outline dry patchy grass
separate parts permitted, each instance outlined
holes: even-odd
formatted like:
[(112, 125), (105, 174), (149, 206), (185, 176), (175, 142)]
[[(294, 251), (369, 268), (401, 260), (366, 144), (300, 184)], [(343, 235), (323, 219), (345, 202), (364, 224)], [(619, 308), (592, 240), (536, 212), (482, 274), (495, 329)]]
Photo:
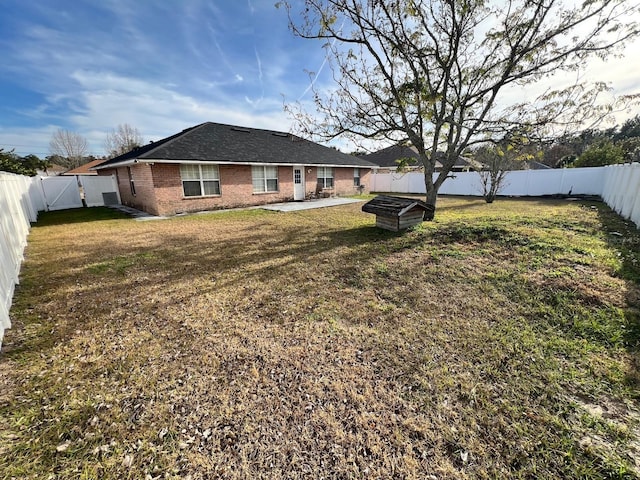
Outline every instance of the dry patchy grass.
[(640, 279), (638, 233), (600, 204), (505, 199), (492, 205), (469, 199), (442, 199), (437, 220), (401, 235), (378, 230), (357, 205), (283, 214), (255, 211), (190, 216), (158, 222), (137, 222), (97, 209), (44, 214), (32, 231), (12, 312), (13, 323), (0, 356), (0, 478), (12, 478), (634, 478), (638, 471), (638, 304)]

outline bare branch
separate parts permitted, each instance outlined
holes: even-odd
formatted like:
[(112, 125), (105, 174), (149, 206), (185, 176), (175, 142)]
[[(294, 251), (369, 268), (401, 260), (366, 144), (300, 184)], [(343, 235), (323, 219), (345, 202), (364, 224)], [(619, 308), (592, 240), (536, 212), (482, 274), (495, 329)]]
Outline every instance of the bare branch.
[(88, 150), (88, 144), (86, 139), (79, 134), (62, 129), (59, 129), (54, 132), (50, 141), (49, 148), (51, 154), (65, 159), (67, 164), (65, 166), (72, 168), (82, 165), (87, 154)]
[(108, 133), (104, 143), (105, 150), (110, 159), (117, 156), (128, 152), (137, 147), (142, 146), (144, 142), (143, 138), (137, 128), (125, 123), (126, 124), (119, 124), (117, 128)]
[[(639, 98), (630, 96), (610, 102), (604, 108), (600, 102), (607, 90), (601, 85), (586, 86), (577, 82), (572, 87), (546, 92), (529, 104), (521, 102), (507, 104), (509, 89), (525, 88), (559, 72), (578, 72), (587, 58), (596, 56), (605, 59), (620, 52), (625, 43), (639, 35), (638, 25), (632, 21), (640, 11), (638, 0), (588, 0), (577, 5), (559, 0), (507, 0), (500, 2), (469, 0), (304, 0), (304, 10), (298, 14), (287, 0), (279, 3), (288, 11), (291, 31), (300, 38), (330, 40), (326, 46), (336, 85), (330, 92), (321, 92), (313, 85), (316, 114), (302, 114), (301, 104), (288, 107), (304, 132), (327, 139), (336, 137), (407, 140), (416, 147), (424, 166), (428, 202), (435, 205), (437, 191), (449, 174), (447, 169), (468, 146), (495, 138), (506, 138), (513, 129), (539, 135), (583, 122), (596, 123)], [(438, 151), (445, 152), (444, 170), (434, 183), (432, 177)]]

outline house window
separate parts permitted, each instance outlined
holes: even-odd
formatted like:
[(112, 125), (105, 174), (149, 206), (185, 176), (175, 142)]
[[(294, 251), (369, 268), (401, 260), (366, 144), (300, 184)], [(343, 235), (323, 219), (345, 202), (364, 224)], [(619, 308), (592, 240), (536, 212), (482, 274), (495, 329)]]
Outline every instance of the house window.
[(278, 192), (278, 170), (276, 166), (252, 166), (252, 173), (253, 193)]
[(334, 184), (334, 180), (333, 167), (318, 167), (318, 171), (317, 178), (318, 189), (329, 188), (333, 188)]
[(360, 169), (358, 168), (354, 168), (354, 185), (355, 187), (359, 187), (361, 185), (360, 174)]
[(188, 197), (220, 195), (220, 182), (218, 165), (184, 164), (180, 166), (180, 171), (183, 187), (184, 196)]
[(128, 180), (129, 180), (131, 194), (134, 196), (136, 196), (135, 184), (133, 178), (132, 174), (131, 167), (127, 167)]

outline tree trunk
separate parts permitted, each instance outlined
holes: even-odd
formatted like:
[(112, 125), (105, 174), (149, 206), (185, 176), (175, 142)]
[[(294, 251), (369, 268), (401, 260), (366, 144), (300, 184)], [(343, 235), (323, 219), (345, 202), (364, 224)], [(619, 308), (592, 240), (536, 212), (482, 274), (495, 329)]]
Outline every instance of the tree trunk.
[(434, 218), (436, 206), (437, 196), (437, 190), (433, 182), (433, 177), (432, 173), (428, 173), (426, 167), (424, 176), (425, 180), (426, 194), (425, 202), (430, 208), (424, 214), (423, 219), (427, 221), (432, 221)]

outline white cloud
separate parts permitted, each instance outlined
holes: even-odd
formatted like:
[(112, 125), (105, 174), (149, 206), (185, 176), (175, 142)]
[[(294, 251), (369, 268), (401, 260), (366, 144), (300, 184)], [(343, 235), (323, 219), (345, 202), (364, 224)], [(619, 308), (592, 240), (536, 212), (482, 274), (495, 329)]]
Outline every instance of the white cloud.
[[(288, 31), (285, 11), (273, 9), (273, 2), (237, 2), (221, 7), (210, 1), (164, 2), (152, 6), (123, 0), (106, 0), (97, 4), (79, 3), (63, 13), (42, 2), (23, 8), (33, 12), (21, 20), (15, 36), (2, 41), (6, 49), (5, 68), (18, 84), (37, 93), (37, 100), (11, 110), (21, 125), (32, 121), (34, 128), (11, 127), (8, 120), (0, 121), (0, 144), (31, 145), (35, 154), (47, 146), (52, 132), (59, 127), (77, 131), (89, 139), (92, 153), (101, 154), (104, 135), (120, 123), (129, 123), (138, 128), (147, 140), (165, 137), (200, 122), (209, 121), (288, 131), (293, 123), (283, 111), (283, 101), (299, 99), (300, 103), (313, 108), (309, 92), (312, 86), (327, 93), (336, 88), (320, 42), (297, 39)], [(619, 93), (631, 93), (640, 90), (633, 54), (640, 46), (637, 42), (627, 50), (627, 59), (596, 66), (585, 72), (596, 80), (611, 81)], [(96, 11), (113, 21), (113, 28), (99, 28), (107, 24), (104, 20), (90, 18)], [(313, 81), (304, 72), (305, 68), (318, 69)], [(174, 27), (169, 36), (163, 28), (169, 25)], [(85, 14), (93, 21), (81, 22)]]
[(0, 146), (15, 146), (18, 153), (36, 153), (41, 156), (48, 155), (48, 144), (52, 134), (58, 128), (66, 128), (77, 132), (88, 138), (90, 154), (103, 155), (103, 144), (106, 133), (119, 124), (128, 123), (139, 129), (146, 141), (157, 140), (178, 132), (188, 127), (207, 121), (259, 128), (289, 131), (292, 124), (284, 112), (280, 99), (263, 99), (259, 102), (247, 102), (244, 97), (230, 98), (222, 96), (205, 100), (178, 92), (171, 86), (107, 72), (79, 70), (72, 73), (71, 77), (77, 86), (76, 94), (60, 94), (51, 97), (48, 101), (62, 103), (73, 100), (74, 106), (66, 119), (66, 124), (52, 124), (39, 128), (14, 128), (6, 127), (0, 129)]
[(254, 50), (257, 64), (258, 72), (258, 78), (261, 85), (262, 85), (263, 79), (262, 62), (257, 49), (254, 45)]
[(54, 125), (47, 125), (36, 128), (30, 127), (6, 128), (0, 127), (0, 147), (6, 151), (14, 149), (17, 154), (21, 155), (34, 154), (42, 158), (49, 155), (49, 143), (53, 134), (58, 127)]

